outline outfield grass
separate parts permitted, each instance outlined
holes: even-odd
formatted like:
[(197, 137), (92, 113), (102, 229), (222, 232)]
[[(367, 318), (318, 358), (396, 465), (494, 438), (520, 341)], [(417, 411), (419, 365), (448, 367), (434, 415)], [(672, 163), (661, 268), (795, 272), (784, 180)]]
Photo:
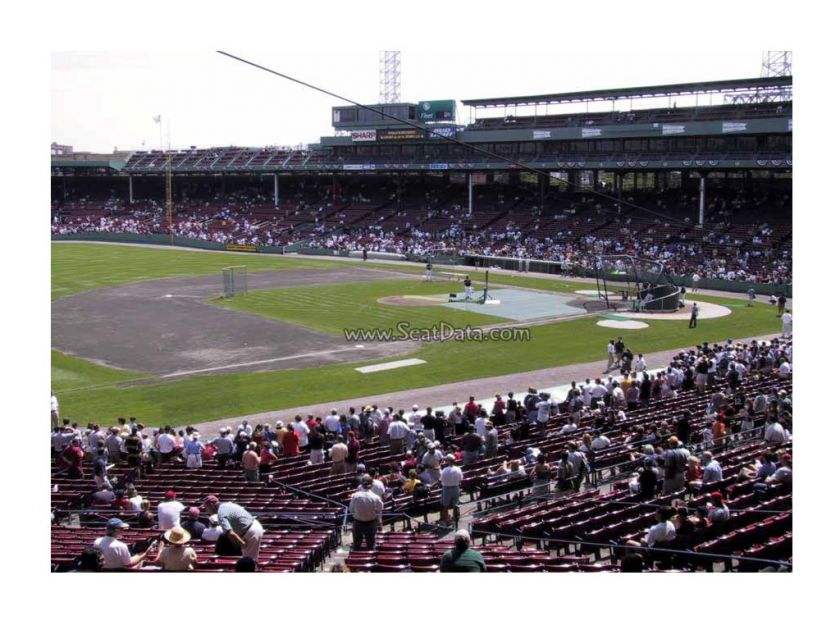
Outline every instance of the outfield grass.
[(183, 250), (97, 244), (56, 243), (52, 245), (52, 299), (92, 289), (148, 280), (180, 276), (193, 276), (219, 273), (223, 267), (246, 264), (250, 272), (273, 270), (315, 268), (332, 268), (352, 261), (327, 261), (279, 256), (236, 254), (197, 250), (193, 251)]
[[(364, 396), (603, 359), (606, 342), (619, 331), (597, 327), (593, 317), (533, 327), (529, 342), (452, 342), (429, 344), (409, 356), (422, 358), (427, 364), (363, 375), (352, 369), (363, 363), (234, 375), (200, 376), (181, 380), (133, 385), (145, 375), (106, 368), (53, 352), (53, 386), (61, 400), (62, 414), (80, 421), (111, 421), (118, 416), (137, 416), (149, 424), (197, 422), (351, 397)], [(131, 247), (62, 244), (53, 247), (54, 296), (87, 289), (156, 277), (213, 273), (232, 262), (226, 254)], [(361, 307), (376, 295), (443, 293), (440, 283), (428, 284), (397, 280), (391, 289), (390, 281), (263, 291), (239, 298), (255, 312), (313, 326), (313, 321), (335, 333), (347, 321), (360, 328), (388, 322), (402, 314)], [(726, 305), (734, 312), (728, 317), (700, 321), (696, 329), (688, 329), (686, 321), (649, 321), (649, 329), (620, 331), (631, 351), (644, 353), (691, 346), (702, 342), (779, 333), (780, 325), (773, 308), (763, 303), (747, 309), (744, 301), (700, 295), (701, 300)], [(314, 267), (326, 268), (351, 262), (310, 260), (250, 255), (240, 261), (251, 270)], [(490, 274), (493, 283), (537, 289), (570, 291), (593, 286), (564, 280)], [(423, 314), (443, 307), (409, 308), (413, 326)], [(288, 300), (291, 291), (307, 298), (296, 311)], [(341, 314), (339, 305), (343, 299), (355, 300), (356, 310)], [(444, 319), (451, 321), (461, 312), (446, 310)]]
[(52, 387), (59, 392), (79, 391), (104, 385), (108, 385), (150, 377), (146, 374), (111, 368), (73, 357), (57, 351), (52, 351), (51, 361), (52, 369)]
[(407, 320), (412, 328), (429, 328), (444, 320), (454, 327), (477, 326), (510, 321), (501, 317), (449, 308), (444, 306), (396, 306), (377, 303), (378, 299), (389, 296), (445, 294), (464, 290), (455, 283), (415, 281), (408, 279), (400, 279), (330, 285), (294, 287), (253, 291), (227, 300), (215, 299), (212, 303), (229, 308), (284, 321), (329, 334), (340, 335), (344, 329), (362, 328), (394, 331), (396, 324)]

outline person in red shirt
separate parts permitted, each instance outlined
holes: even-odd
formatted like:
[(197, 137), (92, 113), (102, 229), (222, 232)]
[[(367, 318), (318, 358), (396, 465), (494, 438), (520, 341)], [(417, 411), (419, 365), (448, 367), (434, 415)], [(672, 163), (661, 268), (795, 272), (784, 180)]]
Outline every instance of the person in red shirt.
[(310, 414), (306, 422), (306, 425), (310, 432), (314, 431), (316, 426), (320, 425), (320, 419), (316, 419), (313, 415)]
[(694, 456), (689, 456), (686, 471), (686, 483), (698, 482), (698, 481), (702, 483), (703, 475), (703, 470), (700, 464), (700, 460)]
[(715, 446), (724, 446), (724, 436), (726, 435), (727, 429), (723, 414), (718, 414), (715, 421), (712, 426), (713, 442)]
[(279, 458), (271, 451), (271, 443), (263, 442), (260, 453), (259, 472), (264, 475), (270, 473), (271, 464)]
[(358, 456), (361, 449), (361, 442), (358, 440), (354, 431), (348, 431), (348, 440), (347, 444), (348, 448), (348, 453), (346, 463), (348, 472), (354, 470), (356, 465), (358, 462)]
[(74, 438), (69, 446), (63, 452), (61, 458), (65, 465), (68, 477), (72, 479), (82, 479), (84, 476), (82, 469), (82, 463), (84, 460), (84, 453), (80, 446), (80, 439)]
[(474, 423), (479, 411), (479, 406), (475, 401), (474, 396), (470, 396), (469, 401), (464, 408), (464, 416), (468, 419), (470, 423)]
[(297, 434), (293, 429), (291, 425), (286, 426), (287, 430), (282, 439), (282, 444), (284, 456), (289, 457), (294, 456), (299, 454), (299, 438)]

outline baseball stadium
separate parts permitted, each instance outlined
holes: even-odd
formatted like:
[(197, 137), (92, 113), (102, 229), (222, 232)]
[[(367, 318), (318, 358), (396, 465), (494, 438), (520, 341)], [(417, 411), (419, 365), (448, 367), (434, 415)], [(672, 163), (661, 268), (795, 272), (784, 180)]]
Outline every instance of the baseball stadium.
[(792, 81), (790, 52), (765, 52), (759, 77), (616, 87), (538, 94), (404, 101), (399, 96), (400, 52), (380, 53), (380, 101), (367, 104), (224, 51), (217, 62), (326, 94), (322, 115), (334, 132), (301, 146), (196, 146), (90, 153), (53, 143), (51, 154), (51, 449), (51, 571), (206, 572), (545, 572), (792, 572)]

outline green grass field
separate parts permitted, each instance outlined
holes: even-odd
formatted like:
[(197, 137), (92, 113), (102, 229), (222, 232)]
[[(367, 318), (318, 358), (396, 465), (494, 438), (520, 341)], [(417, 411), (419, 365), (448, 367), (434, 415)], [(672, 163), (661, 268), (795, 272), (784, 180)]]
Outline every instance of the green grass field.
[(362, 327), (392, 330), (399, 321), (409, 321), (413, 328), (428, 328), (444, 320), (456, 327), (477, 326), (509, 321), (502, 318), (479, 313), (456, 310), (442, 306), (396, 306), (377, 303), (380, 298), (399, 295), (431, 295), (464, 290), (455, 283), (415, 281), (400, 279), (353, 283), (328, 286), (311, 286), (251, 291), (244, 295), (225, 300), (213, 300), (214, 304), (292, 323), (321, 332), (338, 335), (346, 328)]
[[(428, 344), (409, 356), (427, 360), (427, 364), (365, 375), (354, 371), (355, 364), (232, 375), (200, 376), (165, 382), (143, 382), (149, 376), (106, 368), (53, 351), (52, 359), (52, 384), (62, 404), (62, 414), (80, 421), (109, 421), (118, 416), (137, 416), (151, 424), (163, 422), (179, 424), (209, 420), (357, 396), (364, 396), (571, 364), (601, 360), (606, 339), (617, 333), (597, 326), (593, 317), (533, 327), (530, 342), (454, 342)], [(230, 306), (335, 334), (348, 322), (354, 327), (388, 326), (403, 316), (402, 307), (375, 305), (381, 295), (442, 293), (439, 283), (389, 281), (260, 291), (234, 299)], [(53, 298), (90, 289), (155, 278), (215, 273), (232, 263), (229, 254), (90, 244), (57, 244), (52, 247)], [(703, 301), (725, 304), (733, 311), (729, 317), (701, 321), (698, 328), (691, 331), (683, 321), (650, 321), (650, 328), (621, 332), (630, 350), (644, 353), (691, 346), (701, 342), (775, 333), (780, 327), (773, 308), (764, 303), (748, 309), (742, 300), (702, 296)], [(236, 256), (236, 264), (247, 264), (249, 271), (272, 269), (325, 268), (341, 265), (362, 265), (361, 261), (330, 261), (250, 255)], [(409, 308), (413, 327), (441, 320), (437, 311), (445, 311), (445, 320), (454, 323), (459, 315), (464, 318), (458, 325), (489, 323), (499, 318), (436, 307)], [(571, 291), (593, 285), (552, 279), (491, 275), (492, 283), (547, 290)], [(397, 268), (422, 274), (422, 268)]]

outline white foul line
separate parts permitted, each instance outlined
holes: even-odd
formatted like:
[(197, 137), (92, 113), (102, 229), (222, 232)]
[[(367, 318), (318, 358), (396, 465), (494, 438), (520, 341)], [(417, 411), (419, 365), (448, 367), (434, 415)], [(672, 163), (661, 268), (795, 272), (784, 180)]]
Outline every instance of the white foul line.
[(352, 348), (345, 348), (293, 355), (288, 356), (256, 361), (233, 364), (215, 367), (184, 371), (180, 371), (156, 377), (162, 379), (178, 377), (242, 367), (273, 363), (295, 359), (311, 357), (348, 352), (359, 350), (354, 347)]

